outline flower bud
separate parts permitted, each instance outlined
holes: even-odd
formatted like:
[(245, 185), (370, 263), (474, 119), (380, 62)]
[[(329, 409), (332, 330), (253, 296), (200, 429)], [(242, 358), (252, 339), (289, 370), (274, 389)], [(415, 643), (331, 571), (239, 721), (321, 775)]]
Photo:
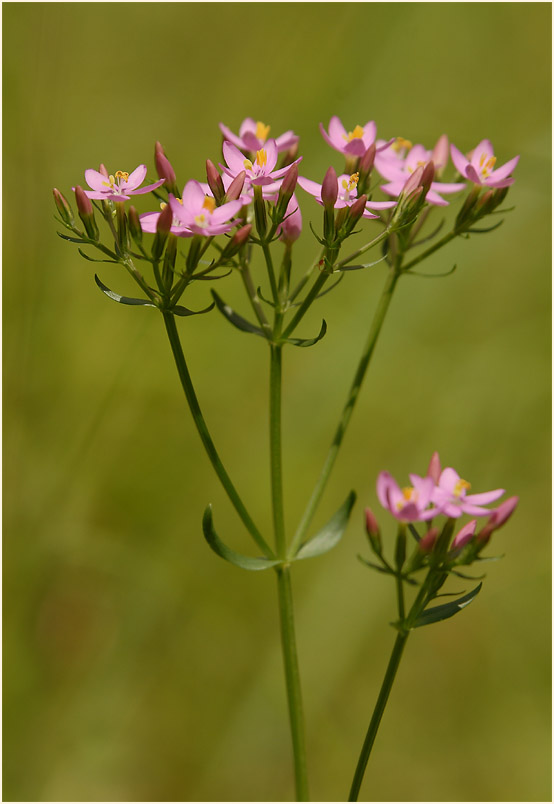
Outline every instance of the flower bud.
[(281, 157), (280, 167), (282, 168), (287, 166), (296, 160), (299, 146), (298, 147), (298, 142), (295, 142)]
[(439, 455), (436, 450), (432, 455), (427, 471), (426, 476), (432, 479), (436, 485), (439, 483), (441, 472), (441, 467)]
[(221, 175), (219, 173), (211, 160), (207, 158), (206, 163), (206, 171), (207, 181), (217, 205), (222, 205), (225, 194), (225, 191)]
[(367, 202), (367, 196), (364, 194), (359, 198), (351, 205), (349, 209), (348, 220), (348, 229), (351, 230), (356, 224), (362, 216), (365, 210)]
[(361, 176), (366, 175), (370, 173), (373, 167), (376, 153), (376, 146), (374, 142), (366, 151), (362, 157), (359, 164), (359, 170)]
[(431, 158), (435, 166), (437, 173), (441, 173), (448, 162), (449, 154), (449, 141), (447, 135), (443, 134), (439, 138), (432, 152)]
[(233, 180), (229, 186), (225, 195), (224, 200), (226, 202), (237, 200), (240, 196), (243, 188), (246, 176), (245, 171), (241, 171)]
[(293, 195), (288, 204), (285, 217), (278, 230), (280, 240), (289, 246), (299, 238), (302, 230), (302, 215), (295, 195)]
[(109, 174), (107, 169), (103, 163), (101, 163), (99, 167), (99, 172), (107, 178), (109, 178)]
[(423, 554), (427, 554), (431, 552), (437, 540), (439, 533), (438, 528), (432, 527), (421, 539), (418, 544), (418, 548)]
[(92, 239), (97, 240), (99, 237), (99, 232), (94, 218), (94, 214), (92, 204), (90, 200), (80, 186), (76, 186), (74, 191), (79, 215), (85, 227), (87, 235)]
[(501, 527), (510, 518), (518, 504), (519, 498), (516, 495), (503, 502), (493, 513), (481, 531), (478, 535), (478, 542), (483, 546), (487, 543), (493, 532)]
[(164, 185), (167, 190), (177, 196), (179, 195), (174, 169), (166, 156), (162, 146), (157, 140), (155, 147), (155, 164), (159, 179), (165, 179), (165, 183)]
[(423, 188), (424, 195), (426, 196), (429, 190), (434, 179), (435, 171), (435, 167), (433, 161), (429, 161), (424, 167), (421, 179), (421, 185)]
[(72, 210), (66, 199), (60, 191), (55, 188), (53, 190), (54, 200), (58, 211), (63, 222), (72, 225), (74, 222), (74, 218)]
[(451, 548), (453, 550), (460, 550), (470, 542), (473, 538), (478, 520), (472, 520), (462, 528), (456, 535), (452, 543)]
[(252, 225), (250, 223), (239, 228), (228, 242), (221, 255), (221, 260), (228, 259), (236, 255), (237, 253), (247, 241), (252, 229)]
[(402, 190), (402, 196), (407, 197), (420, 186), (424, 168), (422, 166), (418, 166), (406, 181)]
[(466, 225), (471, 223), (475, 220), (474, 215), (475, 208), (480, 192), (480, 186), (474, 186), (468, 195), (456, 219), (455, 229), (459, 230), (463, 229)]
[(372, 549), (377, 555), (381, 555), (382, 550), (382, 546), (379, 526), (372, 510), (368, 506), (365, 510), (365, 516), (366, 532)]
[(280, 188), (276, 205), (276, 214), (277, 220), (281, 219), (286, 215), (287, 208), (295, 190), (298, 178), (298, 168), (296, 164), (293, 164), (286, 173)]
[(151, 253), (154, 260), (158, 260), (162, 255), (166, 241), (170, 231), (173, 219), (173, 214), (170, 205), (166, 204), (158, 218), (156, 228), (156, 234), (152, 246)]
[(135, 242), (140, 245), (142, 241), (142, 230), (139, 217), (137, 211), (135, 207), (131, 205), (128, 210), (128, 218), (129, 230), (132, 237)]
[(329, 167), (326, 173), (322, 184), (321, 197), (325, 209), (334, 209), (338, 194), (338, 181), (336, 173), (333, 167)]

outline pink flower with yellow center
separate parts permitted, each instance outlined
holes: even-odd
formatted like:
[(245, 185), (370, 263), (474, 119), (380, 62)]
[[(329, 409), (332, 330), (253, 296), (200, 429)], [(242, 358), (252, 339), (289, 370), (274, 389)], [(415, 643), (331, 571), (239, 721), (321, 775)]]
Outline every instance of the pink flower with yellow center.
[(392, 476), (384, 471), (379, 474), (377, 481), (377, 494), (381, 505), (385, 508), (397, 519), (403, 522), (426, 521), (443, 512), (440, 508), (428, 507), (433, 501), (432, 496), (435, 485), (431, 477), (422, 478), (416, 475), (409, 475), (412, 486), (400, 488)]
[(140, 165), (130, 173), (118, 170), (115, 174), (105, 175), (93, 169), (86, 169), (85, 178), (92, 190), (84, 192), (88, 198), (100, 200), (124, 201), (129, 199), (132, 195), (143, 194), (150, 192), (163, 184), (166, 179), (161, 179), (150, 185), (140, 188), (148, 170), (145, 165)]
[[(205, 194), (199, 182), (193, 180), (188, 182), (183, 191), (182, 199), (178, 199), (170, 193), (169, 198), (169, 204), (173, 215), (173, 219), (170, 231), (177, 236), (190, 237), (196, 234), (208, 236), (214, 236), (228, 232), (239, 222), (231, 220), (239, 211), (243, 205), (242, 200), (232, 201), (217, 207), (213, 196)], [(148, 213), (140, 216), (141, 227), (144, 231), (155, 232), (157, 223), (160, 213)]]
[[(418, 167), (424, 166), (433, 159), (433, 151), (427, 150), (420, 144), (412, 146), (411, 142), (398, 137), (396, 142), (386, 153), (376, 156), (375, 166), (381, 175), (388, 180), (387, 184), (381, 186), (382, 190), (389, 195), (397, 197), (402, 191), (406, 182)], [(454, 183), (432, 182), (430, 189), (427, 194), (426, 199), (430, 204), (443, 206), (448, 204), (439, 193), (453, 193), (465, 188), (465, 183)]]
[(449, 517), (458, 518), (464, 513), (474, 516), (491, 515), (494, 511), (483, 507), (483, 506), (496, 500), (504, 494), (504, 489), (497, 489), (492, 491), (475, 494), (467, 494), (472, 485), (467, 481), (461, 478), (453, 468), (449, 467), (444, 469), (441, 473), (439, 480), (432, 493), (432, 502), (440, 508), (442, 512)]
[[(240, 127), (238, 136), (231, 131), (228, 127), (221, 123), (219, 125), (221, 131), (226, 140), (235, 145), (238, 149), (253, 152), (263, 149), (268, 137), (270, 130), (270, 126), (260, 121), (255, 121), (251, 118), (246, 118), (242, 123)], [(292, 131), (288, 131), (274, 139), (278, 153), (288, 150), (298, 143), (299, 137)]]
[[(343, 174), (337, 177), (337, 197), (334, 207), (338, 209), (351, 206), (358, 199), (357, 188), (359, 177), (358, 172), (350, 175)], [(322, 196), (322, 185), (303, 177), (298, 177), (298, 184), (307, 192), (313, 196), (319, 204), (323, 205)], [(381, 202), (368, 201), (362, 217), (369, 219), (377, 218), (380, 216), (372, 214), (371, 209), (379, 210), (390, 208), (396, 206), (396, 202), (385, 201)]]
[(495, 170), (496, 160), (491, 142), (485, 139), (480, 142), (467, 158), (453, 145), (451, 145), (451, 154), (453, 163), (460, 174), (465, 178), (477, 185), (495, 188), (502, 188), (510, 186), (514, 181), (511, 175), (519, 160), (519, 155)]
[[(229, 176), (233, 178), (243, 171), (246, 171), (246, 185), (266, 185), (271, 184), (282, 178), (289, 171), (291, 164), (275, 171), (278, 157), (278, 152), (275, 140), (269, 139), (263, 148), (257, 150), (255, 160), (251, 160), (234, 145), (226, 140), (223, 144), (223, 153), (227, 166), (221, 165), (222, 170)], [(299, 157), (293, 164), (299, 163), (303, 157)]]
[[(337, 116), (333, 116), (329, 122), (328, 133), (320, 122), (320, 129), (321, 133), (326, 142), (334, 149), (348, 156), (360, 157), (364, 155), (368, 148), (375, 142), (376, 136), (376, 125), (374, 121), (370, 121), (363, 126), (357, 124), (352, 131), (347, 131), (340, 120)], [(378, 145), (378, 151), (387, 148), (391, 143), (388, 142)]]

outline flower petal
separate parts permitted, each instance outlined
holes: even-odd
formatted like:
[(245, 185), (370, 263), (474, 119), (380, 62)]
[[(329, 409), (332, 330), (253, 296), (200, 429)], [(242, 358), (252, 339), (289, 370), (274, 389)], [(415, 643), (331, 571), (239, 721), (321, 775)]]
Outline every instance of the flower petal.
[(147, 169), (146, 165), (143, 164), (138, 166), (135, 170), (130, 173), (125, 185), (125, 190), (130, 191), (140, 186), (146, 177)]
[(505, 493), (505, 489), (497, 489), (492, 491), (487, 492), (468, 495), (465, 496), (464, 501), (470, 503), (480, 505), (485, 505), (495, 501)]
[(516, 157), (506, 163), (502, 166), (495, 170), (491, 173), (489, 178), (495, 180), (495, 181), (503, 179), (509, 176), (513, 171), (517, 165), (520, 157), (516, 155)]
[(93, 169), (87, 169), (85, 172), (85, 179), (90, 187), (94, 190), (104, 192), (109, 189), (110, 185), (106, 176)]
[(461, 175), (466, 176), (466, 170), (469, 163), (467, 159), (459, 150), (455, 145), (451, 144), (450, 148), (451, 152), (452, 161), (457, 170)]

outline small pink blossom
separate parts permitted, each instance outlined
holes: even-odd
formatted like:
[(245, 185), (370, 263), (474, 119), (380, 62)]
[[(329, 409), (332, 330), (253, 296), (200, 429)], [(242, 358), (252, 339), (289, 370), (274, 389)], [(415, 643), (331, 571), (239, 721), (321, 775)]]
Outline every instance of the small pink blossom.
[(377, 481), (377, 494), (381, 505), (385, 508), (397, 519), (404, 522), (426, 521), (441, 513), (439, 508), (427, 508), (433, 502), (432, 497), (435, 486), (433, 481), (430, 477), (422, 478), (416, 475), (410, 475), (412, 486), (401, 489), (391, 475), (387, 472), (380, 472)]
[[(369, 147), (375, 142), (376, 136), (376, 125), (374, 121), (370, 121), (363, 126), (358, 125), (351, 131), (347, 132), (338, 116), (333, 116), (330, 121), (328, 133), (320, 122), (320, 129), (321, 133), (326, 142), (334, 149), (348, 156), (360, 157), (364, 155)], [(378, 146), (378, 150), (386, 149), (392, 141), (383, 143)]]
[[(229, 231), (239, 222), (231, 220), (239, 211), (243, 205), (241, 200), (231, 201), (216, 208), (214, 197), (205, 194), (199, 182), (192, 180), (185, 186), (181, 200), (169, 194), (169, 203), (173, 216), (171, 232), (179, 236), (190, 237), (196, 234), (208, 236), (215, 236)], [(144, 231), (156, 231), (156, 225), (160, 213), (148, 213), (139, 217)]]
[[(380, 157), (376, 157), (375, 166), (381, 175), (388, 180), (387, 184), (381, 186), (382, 191), (397, 198), (403, 190), (406, 182), (418, 167), (427, 165), (432, 159), (433, 152), (425, 149), (423, 145), (416, 145), (407, 149), (412, 144), (407, 141), (402, 140), (402, 147), (398, 150), (390, 149)], [(426, 199), (430, 204), (442, 206), (448, 205), (447, 201), (443, 199), (439, 193), (452, 193), (464, 189), (465, 183), (454, 183), (432, 182), (430, 189), (427, 194)]]
[[(265, 146), (257, 151), (255, 161), (251, 160), (229, 141), (223, 142), (223, 155), (227, 165), (221, 165), (223, 171), (229, 176), (233, 178), (242, 171), (246, 171), (246, 184), (251, 186), (272, 184), (283, 177), (288, 171), (291, 165), (286, 166), (280, 169), (275, 169), (278, 157), (278, 152), (275, 140), (271, 139), (266, 142)], [(298, 164), (302, 157), (300, 157), (291, 164)]]
[(480, 142), (466, 158), (455, 146), (451, 145), (452, 160), (459, 173), (465, 178), (477, 185), (495, 188), (502, 188), (510, 186), (514, 181), (511, 175), (519, 160), (519, 155), (495, 170), (496, 159), (491, 141), (485, 139)]
[[(235, 145), (238, 149), (253, 152), (263, 149), (268, 138), (270, 127), (259, 121), (255, 121), (251, 118), (246, 118), (242, 123), (240, 127), (238, 136), (222, 123), (218, 124), (225, 139)], [(274, 139), (278, 153), (280, 153), (287, 150), (298, 143), (299, 137), (291, 131), (288, 131)]]
[(472, 485), (461, 478), (453, 468), (449, 467), (442, 471), (438, 483), (435, 487), (432, 494), (432, 502), (440, 508), (442, 512), (449, 517), (458, 518), (464, 513), (474, 516), (490, 515), (493, 511), (481, 506), (495, 501), (504, 494), (504, 489), (497, 489), (492, 491), (475, 494), (466, 494)]
[(293, 194), (288, 204), (283, 222), (278, 226), (277, 233), (281, 241), (290, 245), (298, 239), (301, 233), (302, 227), (302, 215), (295, 195)]
[(160, 179), (152, 184), (139, 188), (146, 176), (147, 170), (146, 165), (139, 165), (133, 172), (129, 173), (119, 170), (113, 175), (105, 175), (93, 169), (86, 169), (85, 178), (92, 191), (85, 191), (87, 198), (117, 201), (126, 201), (133, 195), (148, 193), (162, 185), (166, 179)]
[[(358, 200), (357, 191), (357, 186), (360, 174), (356, 173), (351, 175), (343, 174), (337, 177), (337, 197), (333, 208), (340, 209), (346, 207), (350, 207)], [(303, 177), (298, 177), (298, 184), (307, 192), (313, 196), (319, 204), (324, 205), (322, 198), (322, 185)], [(369, 201), (366, 205), (366, 208), (361, 217), (371, 219), (380, 217), (371, 213), (370, 209), (380, 210), (394, 207), (397, 203), (388, 201), (380, 202)]]

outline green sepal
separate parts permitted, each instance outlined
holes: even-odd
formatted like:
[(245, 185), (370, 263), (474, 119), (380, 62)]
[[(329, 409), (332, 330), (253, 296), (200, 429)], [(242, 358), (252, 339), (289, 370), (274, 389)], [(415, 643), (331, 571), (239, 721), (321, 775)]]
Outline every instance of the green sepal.
[(89, 256), (83, 252), (81, 248), (78, 248), (78, 251), (83, 258), (89, 261), (107, 263), (118, 264), (115, 260), (101, 259), (96, 259)]
[(235, 312), (231, 307), (226, 304), (216, 292), (212, 290), (212, 295), (218, 309), (230, 323), (240, 330), (257, 335), (264, 338), (267, 338), (266, 333), (261, 328), (256, 326)]
[(202, 525), (204, 536), (208, 544), (217, 555), (232, 564), (246, 570), (257, 571), (268, 569), (281, 563), (281, 560), (272, 560), (264, 557), (256, 558), (245, 556), (233, 550), (225, 545), (218, 536), (213, 526), (212, 507), (210, 503), (205, 510), (203, 517)]
[(333, 516), (314, 537), (302, 545), (299, 549), (294, 558), (299, 559), (311, 558), (325, 553), (331, 550), (340, 540), (346, 529), (352, 509), (356, 500), (356, 493), (352, 490), (346, 500)]
[(327, 325), (324, 319), (319, 333), (317, 337), (308, 339), (292, 338), (288, 338), (279, 341), (283, 344), (287, 343), (299, 347), (308, 347), (313, 345), (323, 338), (326, 333), (327, 329)]
[(453, 616), (470, 604), (480, 591), (483, 583), (479, 583), (472, 591), (454, 601), (424, 610), (418, 617), (413, 626), (415, 628), (427, 625), (447, 619)]
[(440, 273), (435, 274), (429, 273), (425, 273), (414, 271), (409, 269), (404, 272), (404, 275), (412, 276), (416, 276), (424, 278), (442, 278), (450, 275), (454, 273), (457, 268), (457, 264), (454, 264), (452, 268), (447, 271)]
[(439, 224), (431, 233), (420, 240), (414, 241), (410, 244), (410, 248), (418, 247), (429, 241), (435, 237), (443, 227), (446, 219), (442, 219), (442, 220)]
[(195, 274), (193, 277), (193, 281), (213, 281), (225, 278), (232, 273), (232, 268), (224, 274), (222, 274), (215, 276), (210, 276), (208, 272), (211, 269), (207, 269), (206, 273), (202, 272), (201, 274)]
[(143, 299), (122, 296), (110, 290), (107, 286), (103, 284), (99, 278), (95, 273), (95, 281), (97, 285), (108, 297), (117, 302), (127, 305), (156, 307), (156, 305), (150, 301)]
[(364, 558), (362, 555), (358, 554), (357, 559), (363, 564), (384, 574), (396, 575), (396, 573), (391, 569), (385, 566), (381, 566), (374, 563)]

